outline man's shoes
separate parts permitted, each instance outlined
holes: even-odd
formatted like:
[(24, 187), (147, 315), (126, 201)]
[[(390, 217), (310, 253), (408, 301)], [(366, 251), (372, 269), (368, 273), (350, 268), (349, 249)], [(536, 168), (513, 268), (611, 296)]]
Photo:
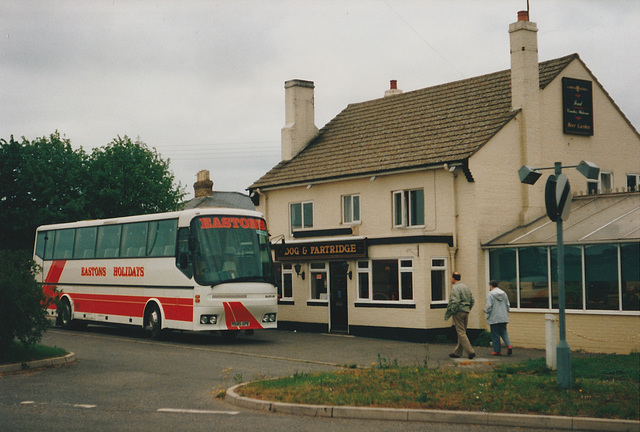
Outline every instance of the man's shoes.
[(470, 360), (476, 357), (476, 353), (470, 353), (468, 357)]
[(460, 356), (453, 353), (452, 353), (448, 355), (450, 356), (448, 357), (453, 358), (460, 358)]
[(492, 352), (491, 355), (496, 356), (501, 356), (501, 352)]
[(507, 353), (507, 355), (511, 356), (512, 354), (512, 349), (513, 347), (509, 345), (507, 348), (508, 348)]

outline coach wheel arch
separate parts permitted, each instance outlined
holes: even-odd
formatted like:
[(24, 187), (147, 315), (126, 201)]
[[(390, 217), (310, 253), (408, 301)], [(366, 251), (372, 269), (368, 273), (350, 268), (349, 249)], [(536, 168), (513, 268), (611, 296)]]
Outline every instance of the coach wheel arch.
[(154, 301), (149, 301), (145, 307), (144, 318), (144, 328), (147, 333), (152, 339), (157, 340), (161, 339), (162, 331), (162, 314), (160, 306)]
[(56, 324), (60, 326), (65, 329), (71, 328), (72, 316), (72, 311), (71, 304), (69, 298), (65, 296), (61, 298), (58, 304), (58, 309), (56, 321)]

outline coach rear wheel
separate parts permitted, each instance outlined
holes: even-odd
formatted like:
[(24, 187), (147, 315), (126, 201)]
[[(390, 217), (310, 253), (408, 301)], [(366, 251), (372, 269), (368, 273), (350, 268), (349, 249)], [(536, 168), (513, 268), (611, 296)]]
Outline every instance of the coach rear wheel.
[(65, 329), (70, 329), (72, 320), (71, 315), (71, 307), (68, 298), (63, 298), (58, 305), (58, 311), (57, 315), (56, 324), (60, 326)]
[(152, 305), (148, 310), (145, 320), (145, 329), (150, 337), (155, 340), (160, 340), (162, 333), (161, 316), (159, 308), (155, 305)]

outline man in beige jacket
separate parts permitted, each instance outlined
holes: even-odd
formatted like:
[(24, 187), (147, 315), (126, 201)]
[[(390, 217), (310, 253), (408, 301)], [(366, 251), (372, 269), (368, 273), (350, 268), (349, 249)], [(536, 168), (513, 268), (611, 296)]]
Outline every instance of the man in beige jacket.
[(451, 277), (451, 281), (453, 285), (445, 314), (445, 320), (452, 316), (456, 329), (458, 342), (456, 347), (449, 357), (454, 358), (460, 358), (464, 350), (468, 355), (468, 359), (473, 359), (476, 355), (475, 351), (472, 346), (466, 334), (469, 313), (474, 305), (474, 298), (469, 288), (464, 283), (460, 282), (461, 276), (459, 272), (454, 272)]

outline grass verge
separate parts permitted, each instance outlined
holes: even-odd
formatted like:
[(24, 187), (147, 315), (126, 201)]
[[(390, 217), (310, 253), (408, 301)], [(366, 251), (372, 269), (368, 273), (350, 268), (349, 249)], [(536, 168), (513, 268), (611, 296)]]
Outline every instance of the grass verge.
[(32, 345), (24, 345), (18, 342), (16, 342), (9, 346), (6, 354), (0, 359), (0, 364), (24, 363), (30, 361), (63, 356), (68, 354), (68, 352), (61, 348), (57, 347), (53, 347), (36, 344)]
[(456, 410), (591, 417), (639, 420), (640, 416), (640, 353), (628, 355), (596, 355), (577, 358), (572, 361), (573, 387), (569, 390), (560, 390), (557, 385), (557, 373), (547, 368), (544, 357), (518, 364), (497, 366), (491, 371), (456, 370), (451, 368), (429, 369), (422, 367), (397, 367), (362, 369), (345, 369), (330, 373), (296, 374), (292, 377), (251, 383), (238, 389), (240, 395), (253, 398), (293, 403), (327, 405)]

